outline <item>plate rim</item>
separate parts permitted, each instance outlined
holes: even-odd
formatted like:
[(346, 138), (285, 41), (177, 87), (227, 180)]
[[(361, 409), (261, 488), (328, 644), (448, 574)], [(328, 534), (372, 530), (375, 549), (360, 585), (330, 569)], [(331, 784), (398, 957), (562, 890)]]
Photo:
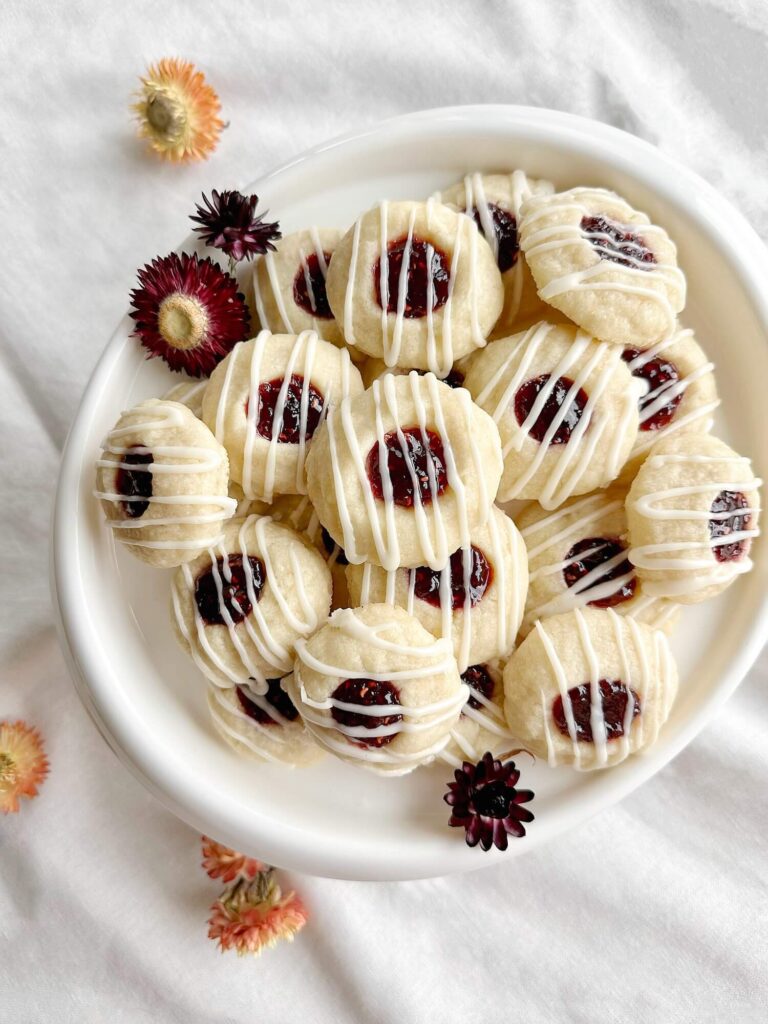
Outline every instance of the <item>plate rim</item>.
[[(573, 146), (591, 154), (605, 145), (611, 148), (611, 166), (621, 167), (681, 208), (729, 259), (768, 337), (768, 298), (759, 281), (768, 279), (768, 250), (741, 212), (695, 172), (646, 141), (602, 122), (551, 109), (503, 104), (482, 104), (428, 109), (395, 116), (340, 135), (309, 148), (261, 176), (248, 187), (258, 193), (272, 180), (302, 169), (310, 160), (339, 148), (391, 133), (407, 135), (412, 131), (443, 128), (452, 121), (465, 126), (476, 121), (493, 121), (495, 131), (521, 127), (546, 142), (567, 135)], [(131, 339), (125, 328), (133, 325), (127, 314), (122, 317), (91, 373), (74, 417), (63, 449), (51, 524), (50, 583), (58, 636), (78, 695), (108, 745), (134, 776), (167, 808), (198, 831), (216, 831), (217, 838), (236, 845), (237, 828), (198, 791), (190, 791), (155, 751), (130, 732), (108, 696), (105, 667), (89, 647), (88, 618), (79, 599), (85, 592), (77, 566), (77, 549), (67, 537), (68, 525), (80, 515), (79, 457), (111, 366)], [(623, 799), (673, 759), (706, 726), (744, 678), (768, 637), (768, 592), (757, 607), (745, 642), (709, 697), (702, 701), (668, 742), (631, 761), (635, 770), (606, 772), (591, 789), (587, 813), (579, 801), (559, 812), (556, 826), (549, 828), (540, 824), (505, 854), (495, 851), (482, 857), (457, 842), (457, 854), (436, 867), (434, 849), (393, 858), (390, 851), (376, 855), (363, 843), (334, 844), (327, 834), (319, 849), (317, 834), (312, 832), (311, 865), (306, 859), (307, 833), (281, 824), (279, 837), (269, 817), (252, 816), (265, 829), (259, 835), (259, 854), (285, 868), (326, 877), (361, 880), (403, 880), (435, 877), (479, 869), (528, 852)], [(641, 153), (652, 154), (654, 164), (640, 175), (634, 160)]]

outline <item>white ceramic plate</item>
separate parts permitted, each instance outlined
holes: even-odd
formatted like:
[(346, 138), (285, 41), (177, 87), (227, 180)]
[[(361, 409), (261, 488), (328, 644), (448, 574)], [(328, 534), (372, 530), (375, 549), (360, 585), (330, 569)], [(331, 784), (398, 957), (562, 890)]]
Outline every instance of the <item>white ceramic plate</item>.
[[(93, 466), (100, 442), (122, 409), (168, 389), (174, 378), (159, 360), (146, 361), (125, 316), (95, 369), (70, 434), (62, 465), (54, 519), (53, 579), (65, 645), (81, 698), (116, 754), (168, 808), (199, 830), (275, 864), (309, 873), (353, 879), (410, 879), (470, 870), (525, 852), (615, 802), (657, 772), (713, 718), (751, 665), (763, 642), (768, 621), (768, 558), (761, 542), (754, 546), (755, 571), (713, 602), (686, 610), (672, 644), (681, 666), (681, 693), (655, 747), (609, 771), (583, 774), (520, 760), (525, 785), (535, 789), (535, 819), (525, 839), (512, 841), (506, 854), (467, 849), (461, 830), (447, 828), (448, 809), (441, 799), (452, 772), (444, 763), (399, 779), (384, 779), (329, 759), (307, 772), (238, 759), (209, 726), (202, 677), (174, 642), (168, 618), (169, 572), (153, 570), (116, 549), (92, 494)], [(250, 186), (287, 232), (315, 223), (344, 227), (379, 198), (420, 198), (474, 170), (503, 170), (521, 167), (562, 187), (589, 184), (614, 188), (670, 231), (689, 281), (689, 303), (684, 315), (715, 362), (723, 405), (716, 431), (754, 461), (757, 474), (768, 477), (765, 389), (768, 378), (768, 254), (746, 221), (705, 182), (646, 143), (607, 126), (553, 111), (488, 105), (430, 111), (398, 118), (314, 149)], [(154, 255), (156, 243), (147, 238), (147, 257)]]

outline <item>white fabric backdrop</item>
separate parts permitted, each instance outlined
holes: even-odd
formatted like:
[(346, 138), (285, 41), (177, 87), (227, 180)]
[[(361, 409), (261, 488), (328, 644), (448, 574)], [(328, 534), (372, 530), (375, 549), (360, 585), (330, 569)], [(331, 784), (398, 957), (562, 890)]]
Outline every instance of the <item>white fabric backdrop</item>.
[[(0, 718), (22, 716), (43, 729), (53, 769), (40, 797), (0, 823), (0, 1024), (327, 1022), (655, 1022), (765, 1020), (768, 923), (765, 868), (768, 662), (755, 669), (714, 725), (640, 792), (545, 850), (468, 877), (393, 886), (294, 879), (313, 913), (300, 938), (254, 960), (220, 955), (205, 935), (208, 907), (218, 890), (199, 868), (199, 838), (151, 799), (110, 754), (79, 704), (56, 646), (47, 588), (47, 529), (59, 453), (88, 374), (124, 308), (137, 265), (179, 243), (192, 199), (204, 189), (238, 186), (313, 143), (397, 112), (463, 102), (519, 102), (571, 110), (632, 130), (689, 164), (738, 204), (767, 238), (768, 8), (758, 0), (693, 0), (674, 4), (551, 0), (486, 3), (251, 2), (5, 0), (0, 11), (0, 228), (4, 245), (0, 281), (0, 527), (4, 551), (0, 627)], [(147, 60), (177, 54), (199, 62), (220, 94), (231, 126), (210, 162), (182, 169), (146, 159), (126, 115), (130, 91)]]

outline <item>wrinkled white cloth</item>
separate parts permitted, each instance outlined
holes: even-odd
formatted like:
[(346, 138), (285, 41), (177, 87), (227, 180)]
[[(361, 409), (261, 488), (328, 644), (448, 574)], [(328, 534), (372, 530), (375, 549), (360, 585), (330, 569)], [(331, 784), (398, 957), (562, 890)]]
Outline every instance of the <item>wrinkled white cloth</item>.
[[(311, 922), (296, 940), (254, 959), (219, 954), (206, 936), (207, 909), (219, 890), (200, 870), (199, 836), (153, 801), (107, 749), (75, 696), (54, 634), (47, 583), (47, 534), (60, 451), (88, 375), (126, 304), (136, 267), (183, 237), (191, 202), (203, 190), (241, 185), (314, 143), (398, 112), (456, 103), (513, 102), (566, 109), (632, 130), (696, 169), (739, 206), (768, 239), (765, 183), (768, 178), (768, 6), (745, 0), (476, 2), (241, 2), (4, 0), (0, 13), (0, 219), (3, 247), (0, 281), (0, 588), (0, 719), (22, 717), (42, 729), (53, 769), (38, 798), (0, 822), (0, 1024), (216, 1024), (482, 1022), (755, 1022), (766, 1020), (768, 924), (766, 889), (768, 663), (764, 657), (714, 723), (682, 755), (637, 793), (545, 849), (469, 876), (405, 884), (353, 884), (298, 877), (290, 879), (311, 907)], [(199, 63), (222, 96), (229, 127), (211, 161), (180, 169), (145, 157), (127, 114), (130, 94), (147, 60), (182, 55)]]

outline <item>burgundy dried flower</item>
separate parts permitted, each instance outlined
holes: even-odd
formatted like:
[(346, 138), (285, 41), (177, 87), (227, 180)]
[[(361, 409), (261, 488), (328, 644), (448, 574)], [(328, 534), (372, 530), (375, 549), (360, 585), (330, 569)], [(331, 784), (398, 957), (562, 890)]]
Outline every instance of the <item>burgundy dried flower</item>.
[(238, 191), (224, 191), (220, 193), (212, 189), (211, 200), (202, 194), (204, 206), (196, 205), (196, 215), (191, 215), (191, 220), (201, 226), (194, 229), (201, 237), (206, 245), (220, 249), (234, 261), (249, 259), (255, 254), (261, 254), (274, 249), (273, 241), (282, 237), (278, 222), (264, 222), (265, 213), (256, 215), (257, 195), (244, 196)]
[(250, 330), (250, 317), (243, 295), (238, 292), (236, 280), (208, 258), (201, 259), (196, 255), (172, 253), (162, 258), (158, 257), (137, 272), (141, 287), (131, 292), (132, 308), (130, 315), (137, 322), (134, 332), (151, 355), (163, 358), (172, 370), (183, 371), (194, 377), (207, 376), (238, 342), (248, 338)]
[(520, 805), (531, 801), (534, 796), (533, 791), (515, 789), (520, 776), (513, 761), (495, 760), (491, 752), (486, 752), (476, 766), (465, 761), (461, 769), (455, 771), (455, 782), (449, 783), (449, 791), (443, 798), (453, 809), (449, 826), (466, 828), (466, 844), (473, 847), (479, 844), (483, 850), (489, 851), (492, 845), (506, 851), (508, 844), (507, 834), (520, 838), (526, 834), (522, 823), (534, 820), (532, 812)]

